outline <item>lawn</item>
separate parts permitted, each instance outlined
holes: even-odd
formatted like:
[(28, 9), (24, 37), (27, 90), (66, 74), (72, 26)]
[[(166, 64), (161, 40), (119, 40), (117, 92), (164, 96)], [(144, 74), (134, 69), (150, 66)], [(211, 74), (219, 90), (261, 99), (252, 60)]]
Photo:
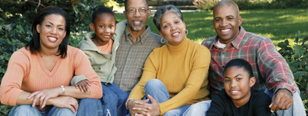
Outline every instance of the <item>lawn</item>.
[[(308, 9), (267, 9), (263, 10), (244, 10), (240, 11), (243, 21), (242, 25), (246, 31), (253, 32), (271, 38), (276, 46), (280, 41), (284, 41), (285, 39), (289, 39), (293, 41), (296, 37), (300, 30), (300, 37), (304, 37), (308, 36)], [(200, 12), (183, 12), (184, 22), (186, 23), (186, 27), (189, 32), (188, 37), (192, 40), (200, 44), (203, 40), (216, 35), (216, 33), (212, 25), (213, 14), (212, 11), (202, 11)], [(158, 33), (158, 31), (153, 23), (153, 13), (152, 17), (148, 20), (147, 25), (149, 25), (151, 29), (154, 33)], [(125, 20), (123, 14), (116, 14), (117, 21)]]

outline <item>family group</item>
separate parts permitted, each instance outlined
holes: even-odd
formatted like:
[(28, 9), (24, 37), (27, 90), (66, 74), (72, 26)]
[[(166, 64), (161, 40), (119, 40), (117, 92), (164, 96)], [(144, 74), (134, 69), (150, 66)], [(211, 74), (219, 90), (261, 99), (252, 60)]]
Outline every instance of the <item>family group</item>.
[(67, 15), (61, 8), (54, 6), (45, 7), (35, 15), (32, 25), (32, 38), (26, 46), (14, 52), (9, 61), (7, 69), (1, 83), (0, 99), (2, 104), (13, 106), (8, 116), (150, 116), (254, 116), (306, 116), (305, 109), (292, 73), (286, 61), (278, 52), (272, 41), (268, 38), (245, 30), (241, 25), (243, 21), (236, 3), (230, 0), (223, 0), (216, 4), (213, 11), (213, 23), (217, 36), (204, 40), (201, 45), (187, 38), (188, 31), (181, 12), (175, 5), (163, 5), (155, 13), (153, 21), (158, 30), (159, 35), (152, 32), (146, 24), (151, 15), (147, 0), (125, 0), (125, 8), (123, 14), (127, 20), (117, 23), (115, 15), (110, 8), (100, 5), (93, 9), (92, 19), (89, 26), (92, 31), (86, 34), (76, 48), (68, 45), (68, 39), (70, 35), (70, 23)]

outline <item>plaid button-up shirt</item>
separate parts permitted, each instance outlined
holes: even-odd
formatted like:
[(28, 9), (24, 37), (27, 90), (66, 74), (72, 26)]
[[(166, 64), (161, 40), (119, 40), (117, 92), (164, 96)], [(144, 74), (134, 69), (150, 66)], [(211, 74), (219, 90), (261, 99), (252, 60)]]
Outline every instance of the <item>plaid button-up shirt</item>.
[(289, 66), (285, 60), (280, 54), (272, 42), (269, 38), (245, 31), (243, 27), (240, 27), (240, 31), (238, 35), (232, 42), (228, 43), (224, 49), (218, 48), (216, 45), (218, 38), (218, 36), (207, 39), (202, 42), (202, 45), (206, 46), (210, 50), (211, 54), (211, 60), (209, 74), (209, 79), (211, 94), (213, 95), (224, 88), (223, 81), (223, 75), (224, 67), (230, 60), (238, 58), (244, 59), (248, 61), (251, 65), (253, 69), (253, 74), (256, 79), (256, 83), (253, 88), (257, 90), (265, 90), (265, 87), (274, 92), (275, 92), (280, 88), (285, 88), (292, 92), (292, 93), (296, 92), (296, 84), (294, 80), (293, 74), (290, 69)]
[(124, 33), (121, 37), (120, 42), (120, 44), (116, 54), (116, 59), (115, 64), (117, 68), (117, 70), (115, 74), (114, 81), (122, 90), (126, 92), (130, 92), (133, 88), (139, 81), (142, 75), (142, 69), (146, 60), (148, 56), (153, 50), (155, 48), (160, 47), (163, 45), (165, 45), (160, 42), (161, 38), (162, 37), (152, 32), (151, 31), (149, 27), (146, 27), (146, 30), (141, 34), (137, 37), (137, 39), (136, 43), (133, 42), (133, 38), (128, 30), (127, 26)]

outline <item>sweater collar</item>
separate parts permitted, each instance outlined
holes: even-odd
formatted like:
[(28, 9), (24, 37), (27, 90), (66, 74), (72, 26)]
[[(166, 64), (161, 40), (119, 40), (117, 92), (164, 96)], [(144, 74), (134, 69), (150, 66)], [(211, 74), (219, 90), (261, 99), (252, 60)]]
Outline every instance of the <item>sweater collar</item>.
[(170, 53), (174, 54), (178, 54), (181, 53), (186, 52), (188, 47), (188, 43), (189, 41), (187, 37), (185, 35), (185, 37), (181, 44), (177, 46), (173, 46), (168, 43), (167, 46), (168, 49)]

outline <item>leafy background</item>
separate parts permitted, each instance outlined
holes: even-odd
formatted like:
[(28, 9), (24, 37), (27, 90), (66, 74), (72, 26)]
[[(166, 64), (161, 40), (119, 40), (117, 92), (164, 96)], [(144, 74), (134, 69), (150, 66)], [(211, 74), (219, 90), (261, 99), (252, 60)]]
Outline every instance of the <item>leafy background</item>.
[[(301, 95), (307, 111), (308, 87), (307, 80), (308, 82), (308, 53), (308, 31), (307, 16), (308, 0), (235, 0), (242, 11), (241, 12), (243, 18), (255, 18), (242, 23), (246, 30), (267, 36), (271, 38), (280, 50), (279, 51), (287, 61), (294, 74), (295, 79), (301, 91)], [(92, 11), (92, 9), (98, 5), (103, 4), (114, 9), (121, 8), (123, 9), (123, 4), (124, 0), (41, 0), (0, 0), (0, 81), (5, 73), (9, 59), (12, 53), (25, 45), (31, 38), (31, 27), (32, 21), (37, 11), (47, 6), (58, 6), (68, 13), (71, 24), (71, 34), (69, 44), (73, 46), (76, 46), (82, 38), (84, 34), (90, 31), (89, 27)], [(183, 13), (187, 28), (190, 33), (188, 37), (199, 43), (203, 40), (209, 37), (215, 36), (215, 32), (211, 24), (211, 11), (218, 0), (195, 0), (193, 4), (198, 8), (199, 8), (208, 12)], [(11, 106), (4, 105), (0, 104), (0, 115), (8, 115)], [(294, 15), (298, 16), (301, 20), (295, 19), (293, 21), (299, 21), (287, 26), (288, 27), (292, 26), (292, 28), (285, 28), (287, 24), (281, 25), (284, 22), (290, 22), (290, 18)], [(279, 18), (272, 18), (265, 23), (261, 21), (271, 16), (266, 17), (266, 12), (276, 14), (271, 17), (281, 17)], [(146, 25), (150, 25), (152, 31), (157, 33), (157, 30), (152, 22), (152, 18), (151, 17)], [(125, 19), (122, 14), (115, 14), (118, 22)], [(269, 31), (273, 32), (273, 34), (265, 34)], [(207, 21), (206, 23), (194, 23), (197, 22), (202, 22)], [(268, 26), (273, 24), (277, 27)], [(285, 14), (290, 15), (289, 19)], [(277, 23), (278, 20), (283, 22)], [(301, 30), (301, 32), (297, 32), (297, 30)]]

